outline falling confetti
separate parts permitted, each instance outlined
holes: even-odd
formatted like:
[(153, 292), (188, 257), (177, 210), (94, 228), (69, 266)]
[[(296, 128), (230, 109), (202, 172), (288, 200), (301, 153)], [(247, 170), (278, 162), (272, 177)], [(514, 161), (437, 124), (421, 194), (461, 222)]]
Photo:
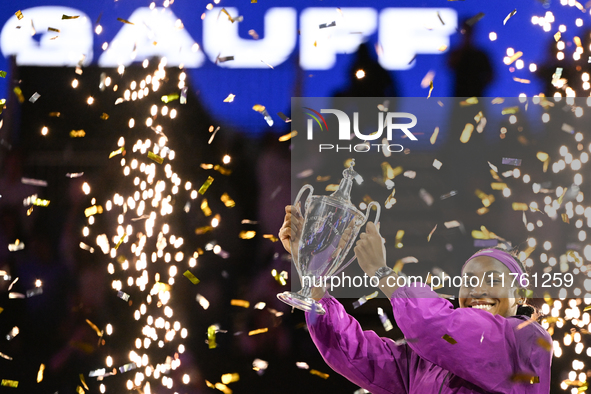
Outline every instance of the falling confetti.
[(457, 341), (447, 334), (444, 334), (442, 338), (452, 345), (457, 344)]
[(214, 179), (213, 177), (209, 176), (202, 186), (200, 188), (198, 191), (198, 194), (203, 195), (211, 185), (213, 183)]
[(324, 379), (328, 379), (329, 375), (330, 374), (323, 373), (314, 369), (311, 369), (310, 372), (312, 374), (320, 377)]
[(515, 8), (510, 14), (509, 13), (505, 19), (504, 18), (503, 25), (506, 25), (507, 21), (516, 14), (517, 10)]
[(148, 153), (148, 158), (158, 163), (158, 164), (162, 164), (163, 162), (163, 158), (160, 156), (150, 151)]
[(133, 25), (135, 24), (127, 20), (121, 18), (117, 18), (117, 20), (123, 23)]
[(385, 331), (389, 331), (393, 329), (393, 326), (391, 322), (387, 316), (384, 312), (382, 308), (378, 307), (377, 311), (379, 318), (382, 323), (385, 330)]
[(289, 140), (294, 137), (298, 134), (295, 130), (291, 132), (280, 137), (279, 136), (279, 141), (282, 142), (288, 141)]
[(182, 274), (189, 279), (195, 285), (199, 283), (200, 281), (195, 275), (188, 270)]
[(319, 29), (327, 28), (331, 27), (335, 27), (336, 25), (336, 21), (333, 21), (333, 22), (321, 24), (319, 25)]
[(430, 142), (433, 146), (434, 145), (437, 139), (439, 131), (439, 127), (436, 127), (431, 137), (430, 138)]
[(268, 332), (268, 328), (260, 328), (262, 329), (258, 329), (249, 331), (248, 335), (251, 336), (260, 334)]
[(358, 301), (353, 302), (353, 306), (355, 309), (366, 303), (369, 300), (377, 297), (378, 296), (378, 292), (376, 291), (368, 295), (362, 297), (357, 300)]
[(436, 224), (429, 234), (427, 239), (428, 241), (429, 243), (433, 234), (437, 228), (437, 224)]

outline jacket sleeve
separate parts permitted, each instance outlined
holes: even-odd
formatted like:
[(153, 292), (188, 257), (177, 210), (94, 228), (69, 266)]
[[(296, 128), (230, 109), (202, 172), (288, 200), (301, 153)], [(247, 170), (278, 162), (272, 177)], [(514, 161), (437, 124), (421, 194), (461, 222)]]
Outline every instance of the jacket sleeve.
[(372, 331), (363, 331), (359, 323), (345, 311), (344, 307), (333, 297), (329, 296), (320, 300), (326, 311), (326, 315), (317, 315), (313, 317), (310, 313), (306, 311), (306, 319), (312, 339), (325, 361), (332, 369), (352, 382), (374, 394), (397, 393), (408, 393), (409, 383), (409, 360), (411, 352), (407, 345), (398, 346), (390, 338), (382, 338)]
[(537, 393), (549, 392), (551, 353), (548, 349), (552, 343), (551, 336), (536, 322), (519, 327), (524, 320), (517, 317), (505, 318), (482, 310), (467, 308), (454, 309), (451, 303), (441, 298), (425, 284), (414, 284), (398, 288), (391, 297), (396, 323), (402, 331), (410, 348), (419, 356), (488, 391), (502, 393), (508, 393), (515, 389), (514, 385), (533, 377), (538, 377), (539, 381), (533, 391)]

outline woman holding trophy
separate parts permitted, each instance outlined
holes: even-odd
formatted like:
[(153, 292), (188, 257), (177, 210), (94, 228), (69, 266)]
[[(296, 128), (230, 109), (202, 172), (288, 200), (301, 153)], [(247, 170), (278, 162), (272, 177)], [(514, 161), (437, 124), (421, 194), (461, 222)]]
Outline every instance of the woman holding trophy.
[[(381, 291), (391, 300), (395, 321), (406, 339), (400, 346), (389, 338), (382, 338), (372, 331), (363, 331), (359, 323), (345, 312), (344, 306), (318, 286), (312, 290), (312, 296), (327, 312), (310, 319), (310, 312), (306, 312), (306, 318), (312, 339), (326, 362), (331, 368), (351, 381), (374, 394), (391, 393), (426, 394), (471, 393), (549, 393), (552, 340), (549, 334), (530, 317), (534, 309), (526, 305), (522, 290), (526, 287), (523, 265), (508, 252), (497, 248), (481, 250), (468, 259), (462, 269), (462, 276), (480, 278), (486, 275), (487, 283), (464, 281), (459, 290), (459, 308), (455, 310), (449, 301), (439, 297), (427, 284), (415, 283), (400, 287), (396, 285), (397, 274), (386, 265), (384, 241), (374, 223), (369, 222), (355, 245), (354, 251), (360, 266), (368, 276), (377, 278)], [(279, 236), (286, 250), (291, 253), (290, 239), (298, 239), (304, 219), (296, 208), (289, 206)], [(515, 286), (501, 285), (500, 276), (511, 277), (511, 272), (518, 279)]]

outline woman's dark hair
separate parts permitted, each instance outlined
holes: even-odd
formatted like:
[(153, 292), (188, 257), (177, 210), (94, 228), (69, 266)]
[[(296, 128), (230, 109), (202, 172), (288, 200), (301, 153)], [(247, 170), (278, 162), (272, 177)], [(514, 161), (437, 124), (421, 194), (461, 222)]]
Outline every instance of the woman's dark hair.
[[(539, 314), (537, 307), (528, 303), (530, 299), (526, 298), (526, 302), (522, 305), (518, 305), (516, 314), (517, 316), (521, 315), (531, 317), (535, 314)], [(500, 250), (510, 254), (517, 263), (524, 273), (528, 273), (525, 266), (518, 256), (518, 247), (516, 246), (509, 250), (505, 248), (497, 246), (492, 249)], [(529, 285), (525, 288), (529, 290)]]

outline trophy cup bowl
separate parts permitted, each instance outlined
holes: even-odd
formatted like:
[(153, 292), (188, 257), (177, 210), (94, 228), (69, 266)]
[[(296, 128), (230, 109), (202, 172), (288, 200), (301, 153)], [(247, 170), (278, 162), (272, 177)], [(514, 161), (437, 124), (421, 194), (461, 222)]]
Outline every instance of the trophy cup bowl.
[[(377, 210), (375, 222), (379, 221), (380, 205), (376, 202), (371, 202), (368, 206), (365, 214), (355, 208), (348, 198), (350, 183), (343, 199), (337, 190), (332, 196), (312, 196), (313, 187), (309, 185), (304, 185), (299, 192), (294, 203), (294, 207), (305, 191), (309, 189), (310, 193), (304, 205), (303, 225), (298, 238), (292, 238), (292, 258), (300, 279), (302, 288), (298, 293), (287, 291), (276, 295), (279, 299), (289, 305), (305, 311), (314, 311), (319, 314), (325, 314), (324, 308), (310, 296), (314, 284), (318, 285), (324, 278), (337, 274), (354, 261), (355, 257), (351, 258), (346, 264), (342, 264), (355, 241), (362, 226), (367, 222), (371, 208), (375, 206)], [(291, 234), (295, 234), (293, 227)]]

